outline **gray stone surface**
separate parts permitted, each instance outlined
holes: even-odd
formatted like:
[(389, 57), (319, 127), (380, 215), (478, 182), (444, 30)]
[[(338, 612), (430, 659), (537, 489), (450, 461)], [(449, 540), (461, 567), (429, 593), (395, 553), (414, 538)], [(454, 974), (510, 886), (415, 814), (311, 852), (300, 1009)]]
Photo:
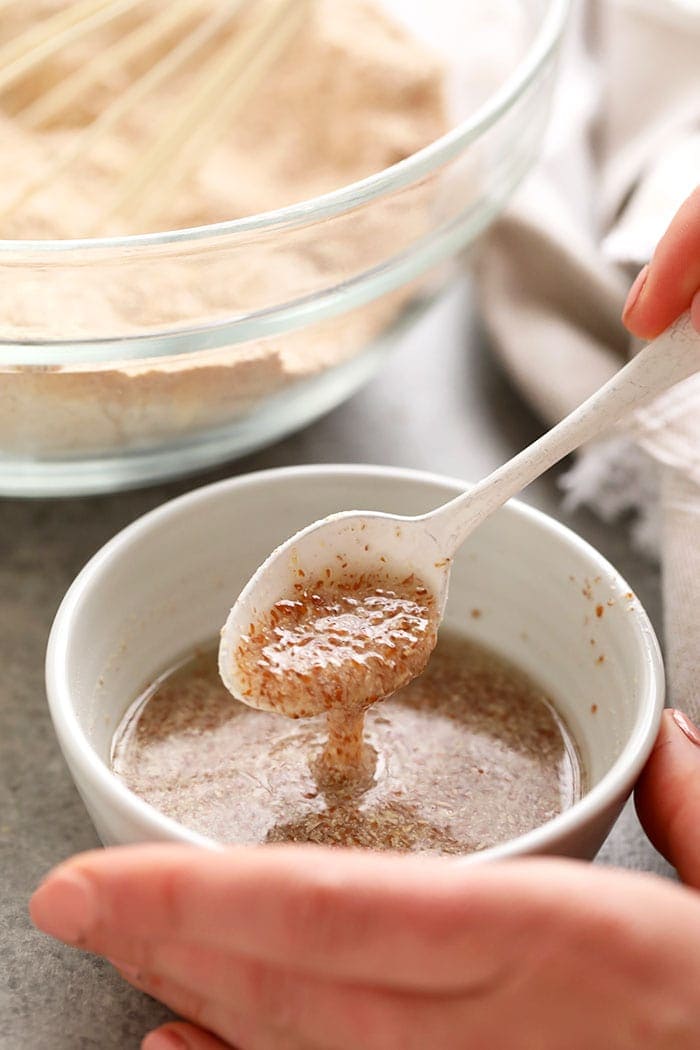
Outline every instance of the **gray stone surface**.
[[(163, 1008), (124, 985), (108, 965), (48, 940), (31, 929), (26, 913), (27, 897), (45, 872), (62, 858), (98, 843), (62, 761), (49, 720), (43, 686), (43, 656), (50, 623), (62, 595), (82, 564), (118, 529), (161, 502), (188, 489), (229, 474), (273, 466), (324, 461), (381, 463), (422, 468), (475, 480), (538, 435), (540, 429), (489, 357), (474, 323), (465, 288), (452, 292), (411, 333), (400, 350), (371, 384), (335, 413), (278, 445), (213, 474), (126, 494), (71, 501), (0, 501), (0, 873), (2, 889), (0, 904), (0, 1049), (5, 1050), (125, 1050), (138, 1047), (141, 1036), (168, 1015)], [(622, 529), (604, 526), (588, 514), (564, 515), (560, 510), (555, 475), (532, 486), (525, 499), (565, 520), (599, 548), (622, 571), (659, 626), (659, 586), (656, 572), (633, 555)], [(668, 872), (641, 834), (632, 810), (627, 810), (602, 853), (606, 862)]]

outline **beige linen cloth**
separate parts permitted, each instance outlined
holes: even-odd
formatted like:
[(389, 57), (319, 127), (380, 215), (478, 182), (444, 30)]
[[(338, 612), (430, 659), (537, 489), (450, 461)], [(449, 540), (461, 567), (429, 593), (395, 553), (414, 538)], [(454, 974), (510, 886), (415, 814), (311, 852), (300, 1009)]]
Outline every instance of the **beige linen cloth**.
[[(700, 181), (700, 0), (580, 0), (574, 7), (560, 67), (560, 77), (544, 159), (485, 238), (476, 261), (476, 278), (484, 317), (496, 349), (523, 394), (548, 423), (554, 423), (603, 383), (633, 348), (619, 317), (632, 278), (648, 258), (679, 204)], [(569, 501), (588, 504), (609, 520), (633, 510), (633, 542), (662, 561), (666, 662), (670, 702), (700, 722), (700, 377), (693, 377), (671, 390), (609, 437), (583, 449), (564, 481)]]

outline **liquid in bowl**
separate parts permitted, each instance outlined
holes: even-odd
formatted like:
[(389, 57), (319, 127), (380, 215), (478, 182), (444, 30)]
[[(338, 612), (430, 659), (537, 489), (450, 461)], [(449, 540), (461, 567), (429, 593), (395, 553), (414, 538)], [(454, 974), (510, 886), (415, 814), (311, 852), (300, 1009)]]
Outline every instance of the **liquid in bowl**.
[(575, 803), (584, 793), (586, 776), (576, 742), (553, 702), (533, 680), (500, 656), (455, 631), (444, 630), (425, 673), (367, 713), (366, 739), (369, 781), (344, 787), (319, 783), (315, 768), (325, 743), (325, 717), (292, 720), (273, 712), (253, 710), (233, 699), (218, 678), (215, 650), (200, 650), (164, 673), (135, 700), (116, 731), (112, 752), (112, 771), (133, 791), (156, 808), (186, 826), (219, 841), (231, 843), (302, 842), (414, 852), (461, 854), (483, 850), (541, 825)]

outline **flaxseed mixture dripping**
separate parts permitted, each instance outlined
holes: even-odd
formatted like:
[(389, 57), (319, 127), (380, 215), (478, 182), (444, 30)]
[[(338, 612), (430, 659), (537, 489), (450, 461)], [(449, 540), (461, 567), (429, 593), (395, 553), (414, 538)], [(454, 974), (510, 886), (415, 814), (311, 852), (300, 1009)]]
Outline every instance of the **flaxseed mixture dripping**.
[(240, 698), (253, 705), (297, 719), (325, 713), (329, 739), (317, 766), (319, 781), (363, 782), (371, 772), (371, 757), (364, 745), (363, 734), (366, 709), (404, 686), (423, 670), (436, 643), (438, 620), (435, 598), (414, 574), (398, 580), (389, 576), (345, 573), (337, 578), (329, 568), (311, 586), (298, 583), (293, 597), (276, 602), (266, 617), (251, 625), (235, 655), (243, 688)]
[(325, 715), (293, 720), (234, 701), (218, 677), (215, 650), (198, 654), (154, 683), (132, 706), (115, 736), (112, 760), (113, 770), (133, 792), (180, 823), (224, 843), (309, 842), (341, 846), (457, 854), (483, 849), (539, 826), (580, 798), (582, 774), (579, 756), (570, 734), (541, 689), (518, 669), (458, 634), (443, 630), (426, 671), (391, 697), (366, 709), (365, 752), (373, 761), (368, 777), (362, 784), (320, 781), (316, 767), (327, 743)]

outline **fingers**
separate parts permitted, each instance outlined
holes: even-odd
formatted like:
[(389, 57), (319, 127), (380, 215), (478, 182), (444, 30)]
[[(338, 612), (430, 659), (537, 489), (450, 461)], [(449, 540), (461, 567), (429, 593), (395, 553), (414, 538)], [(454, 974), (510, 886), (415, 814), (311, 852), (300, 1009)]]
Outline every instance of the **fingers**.
[(155, 974), (146, 973), (127, 962), (110, 960), (120, 974), (127, 982), (140, 991), (160, 1001), (176, 1013), (188, 1019), (197, 1029), (215, 1031), (228, 1041), (232, 1041), (236, 1019), (231, 1011), (211, 1002), (205, 997), (194, 991), (190, 987)]
[[(499, 980), (514, 964), (523, 943), (572, 919), (571, 900), (595, 897), (586, 914), (604, 911), (610, 874), (567, 861), (531, 860), (468, 868), (443, 858), (393, 856), (301, 847), (271, 847), (210, 852), (182, 846), (159, 845), (112, 849), (82, 855), (57, 868), (34, 895), (30, 909), (36, 925), (54, 936), (108, 956), (131, 960), (163, 941), (181, 941), (327, 979), (438, 992), (474, 992)], [(628, 876), (624, 894), (610, 889), (631, 910), (636, 897), (645, 895), (646, 884)]]
[[(212, 852), (184, 847), (149, 846), (87, 854), (60, 868), (35, 895), (32, 911), (37, 924), (62, 937), (61, 928), (84, 946), (112, 957), (129, 980), (197, 1025), (240, 1050), (420, 1050), (426, 1047), (484, 1046), (492, 1050), (527, 1050), (532, 1032), (547, 1033), (548, 1045), (587, 1050), (593, 1045), (628, 1050), (639, 1042), (618, 1036), (620, 1004), (635, 1004), (629, 1033), (636, 1034), (667, 1009), (668, 1024), (696, 1028), (697, 1011), (693, 1005), (691, 1022), (681, 1015), (684, 1002), (695, 1004), (699, 972), (700, 903), (691, 891), (650, 877), (562, 861), (535, 859), (472, 867), (439, 858), (413, 858), (288, 847)], [(668, 1038), (653, 1045), (684, 1050), (696, 1042)], [(118, 904), (126, 892), (138, 921)], [(197, 942), (197, 924), (201, 918), (209, 944)]]
[(664, 715), (660, 732), (653, 752), (638, 783), (635, 794), (636, 807), (641, 821), (650, 840), (676, 868), (684, 882), (700, 890), (700, 732), (679, 712), (666, 711)]
[(192, 990), (187, 984), (182, 984), (159, 975), (140, 971), (128, 964), (114, 963), (120, 975), (134, 987), (168, 1006), (171, 1010), (193, 1023), (170, 1023), (145, 1038), (143, 1050), (160, 1050), (159, 1043), (163, 1043), (163, 1050), (183, 1050), (183, 1043), (187, 1050), (230, 1050), (273, 1050), (273, 1044), (263, 1035), (261, 1025), (237, 1015), (231, 1007), (214, 1002)]
[[(633, 285), (623, 312), (623, 322), (632, 333), (646, 340), (656, 337), (682, 313), (690, 307), (695, 295), (700, 289), (700, 186), (682, 205), (658, 245), (649, 266), (645, 267)], [(700, 299), (693, 306), (693, 318), (700, 331)]]
[[(688, 891), (653, 879), (612, 872), (597, 873), (583, 866), (534, 862), (530, 867), (544, 883), (550, 902), (549, 917), (516, 946), (517, 966), (493, 984), (460, 994), (441, 995), (389, 990), (295, 974), (215, 950), (171, 943), (149, 947), (147, 972), (138, 974), (134, 983), (181, 1013), (196, 1018), (232, 1042), (240, 1050), (423, 1050), (427, 1047), (487, 1047), (491, 1050), (529, 1050), (533, 1031), (541, 1037), (541, 1045), (579, 1050), (601, 1045), (611, 1050), (634, 1050), (640, 1033), (649, 1034), (649, 1048), (684, 1050), (697, 1044), (697, 939), (700, 934), (700, 907)], [(523, 865), (504, 865), (519, 881)], [(650, 1024), (664, 1034), (652, 1040)], [(512, 949), (512, 942), (504, 936), (504, 951)], [(569, 920), (559, 921), (562, 910)]]
[[(38, 890), (31, 901), (31, 914), (38, 927), (59, 938), (108, 956), (128, 958), (134, 942), (183, 941), (330, 978), (443, 991), (476, 988), (497, 978), (507, 961), (502, 950), (505, 930), (513, 944), (550, 919), (551, 892), (528, 861), (518, 865), (465, 868), (442, 858), (393, 856), (302, 847), (236, 848), (215, 853), (183, 846), (158, 845), (111, 849), (82, 855), (59, 867)], [(555, 865), (554, 885), (581, 878), (572, 862), (537, 862)]]
[(421, 994), (416, 1000), (412, 995), (359, 983), (338, 982), (285, 969), (218, 950), (198, 948), (191, 945), (167, 943), (150, 947), (147, 968), (167, 986), (186, 987), (196, 1003), (201, 998), (233, 1011), (238, 1018), (261, 1019), (272, 1034), (276, 1034), (280, 1044), (296, 1035), (305, 1049), (316, 1047), (331, 1050), (335, 1047), (389, 1047), (395, 1045), (395, 1036), (427, 1013), (430, 1007), (448, 1012), (457, 997)]
[(185, 1022), (176, 1022), (162, 1026), (148, 1034), (143, 1041), (141, 1050), (231, 1050), (231, 1044), (225, 1043), (203, 1029)]
[[(441, 988), (453, 975), (455, 957), (463, 958), (461, 984), (479, 983), (493, 975), (487, 951), (464, 955), (458, 915), (467, 912), (466, 936), (484, 945), (491, 936), (487, 915), (472, 903), (493, 884), (494, 876), (474, 871), (466, 885), (460, 868), (435, 858), (403, 858), (307, 848), (232, 849), (215, 853), (188, 847), (162, 845), (123, 848), (86, 854), (60, 866), (35, 894), (30, 909), (36, 924), (51, 935), (104, 954), (121, 957), (131, 941), (181, 940), (286, 965), (350, 979), (385, 980), (399, 984), (432, 984)], [(503, 920), (510, 914), (517, 925), (517, 903), (509, 894), (499, 903)]]
[[(366, 1047), (367, 1032), (372, 1031), (372, 1047), (384, 1047), (383, 1034), (391, 1024), (393, 1032), (411, 1014), (410, 1005), (397, 997), (389, 997), (375, 991), (341, 987), (305, 978), (220, 953), (164, 944), (161, 951), (151, 954), (147, 970), (122, 963), (113, 963), (124, 978), (135, 987), (159, 1000), (178, 1013), (197, 1022), (193, 1029), (200, 1041), (193, 1044), (195, 1049), (235, 1045), (236, 1050), (335, 1050), (340, 1047)], [(227, 1041), (224, 1045), (199, 1025), (213, 1030)]]

